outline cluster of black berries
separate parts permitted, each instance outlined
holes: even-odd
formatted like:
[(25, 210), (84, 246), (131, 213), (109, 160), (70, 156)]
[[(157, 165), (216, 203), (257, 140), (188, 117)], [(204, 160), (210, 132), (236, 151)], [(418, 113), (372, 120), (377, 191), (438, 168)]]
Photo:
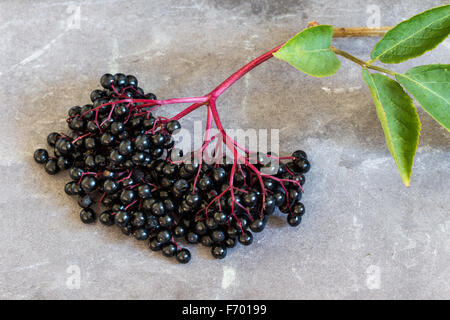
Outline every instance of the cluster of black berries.
[(188, 162), (173, 161), (183, 156), (181, 150), (174, 148), (173, 134), (180, 129), (180, 122), (160, 117), (154, 117), (148, 108), (132, 108), (145, 100), (157, 100), (153, 93), (145, 94), (134, 76), (104, 74), (100, 82), (104, 89), (92, 91), (91, 96), (92, 104), (69, 108), (67, 121), (71, 132), (67, 134), (53, 132), (48, 135), (47, 141), (53, 152), (51, 157), (46, 149), (39, 149), (34, 152), (35, 161), (44, 165), (46, 172), (52, 174), (68, 169), (71, 181), (66, 184), (65, 191), (68, 195), (76, 195), (81, 208), (80, 217), (83, 223), (94, 223), (98, 214), (98, 221), (107, 226), (117, 225), (126, 236), (132, 234), (137, 240), (149, 240), (149, 248), (154, 251), (161, 251), (167, 257), (175, 256), (180, 263), (187, 263), (191, 257), (190, 251), (179, 246), (181, 238), (192, 244), (200, 243), (210, 248), (214, 258), (225, 258), (228, 248), (234, 247), (238, 242), (249, 246), (253, 240), (252, 232), (261, 232), (277, 207), (284, 213), (288, 214), (287, 221), (292, 226), (298, 226), (305, 211), (301, 199), (304, 174), (311, 168), (304, 151), (295, 151), (287, 163), (268, 161), (269, 155), (256, 154), (256, 167), (262, 171), (271, 170), (273, 179), (266, 175), (261, 176), (263, 184), (248, 166), (242, 165), (234, 171), (233, 186), (229, 185), (233, 164), (213, 164), (201, 163), (191, 154)]

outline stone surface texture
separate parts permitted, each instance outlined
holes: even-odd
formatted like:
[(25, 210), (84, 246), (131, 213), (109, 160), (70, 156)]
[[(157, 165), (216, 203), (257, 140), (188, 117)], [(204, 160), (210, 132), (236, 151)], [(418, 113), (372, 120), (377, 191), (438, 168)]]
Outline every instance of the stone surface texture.
[[(379, 9), (381, 25), (392, 25), (426, 9), (447, 2), (434, 0), (386, 1), (356, 1), (235, 0), (231, 1), (193, 0), (95, 0), (91, 1), (5, 0), (0, 2), (0, 89), (1, 113), (0, 142), (0, 298), (5, 299), (184, 299), (383, 299), (450, 298), (450, 135), (419, 107), (422, 130), (410, 188), (404, 187), (388, 151), (369, 91), (364, 85), (359, 66), (342, 60), (342, 68), (332, 77), (317, 79), (301, 73), (283, 62), (272, 59), (247, 75), (222, 96), (219, 109), (224, 125), (229, 128), (280, 128), (280, 149), (288, 153), (301, 147), (310, 155), (313, 167), (308, 175), (304, 198), (307, 214), (299, 228), (289, 228), (282, 213), (275, 217), (263, 234), (257, 234), (251, 248), (238, 247), (228, 253), (226, 260), (215, 261), (205, 247), (192, 247), (193, 259), (189, 265), (180, 265), (148, 249), (147, 244), (128, 239), (115, 229), (108, 229), (98, 224), (87, 226), (80, 223), (76, 201), (65, 195), (63, 189), (67, 175), (49, 176), (31, 159), (34, 149), (45, 146), (46, 135), (53, 130), (65, 130), (66, 111), (70, 106), (88, 103), (90, 91), (98, 86), (99, 77), (106, 72), (135, 73), (143, 88), (165, 98), (200, 95), (207, 92), (248, 61), (291, 37), (313, 20), (337, 26), (365, 26)], [(335, 39), (336, 46), (364, 59), (368, 58), (377, 38)], [(402, 71), (416, 65), (448, 62), (450, 44), (449, 39), (430, 54), (391, 68)], [(79, 289), (71, 287), (70, 276), (79, 269), (81, 278)], [(203, 119), (205, 111), (192, 114), (186, 121)], [(174, 115), (178, 107), (167, 107), (166, 115)]]

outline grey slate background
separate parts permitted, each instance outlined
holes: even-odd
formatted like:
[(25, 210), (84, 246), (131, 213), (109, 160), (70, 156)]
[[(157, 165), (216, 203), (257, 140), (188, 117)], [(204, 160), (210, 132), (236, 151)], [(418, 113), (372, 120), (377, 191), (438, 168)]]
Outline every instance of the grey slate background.
[[(419, 108), (423, 126), (410, 189), (404, 187), (388, 152), (369, 92), (364, 86), (359, 67), (343, 60), (341, 70), (332, 77), (320, 79), (311, 78), (274, 59), (254, 70), (221, 98), (219, 111), (226, 128), (280, 128), (281, 149), (287, 152), (301, 147), (309, 153), (314, 167), (307, 177), (305, 201), (307, 212), (301, 227), (289, 228), (280, 214), (265, 232), (257, 235), (251, 248), (236, 247), (223, 261), (214, 261), (205, 247), (192, 248), (193, 260), (189, 265), (181, 266), (149, 250), (146, 244), (125, 238), (120, 232), (97, 225), (87, 226), (80, 222), (76, 203), (64, 194), (65, 174), (50, 178), (32, 159), (33, 149), (44, 145), (46, 135), (51, 131), (64, 129), (64, 118), (68, 107), (89, 102), (89, 91), (98, 86), (99, 76), (106, 72), (135, 73), (144, 88), (164, 98), (203, 95), (245, 63), (291, 37), (312, 20), (337, 26), (365, 26), (369, 17), (368, 4), (380, 7), (382, 25), (392, 25), (428, 8), (446, 3), (434, 0), (388, 1), (300, 1), (288, 0), (182, 1), (150, 0), (39, 1), (1, 0), (0, 5), (0, 74), (1, 127), (0, 164), (2, 171), (0, 186), (0, 299), (86, 298), (91, 299), (219, 298), (330, 299), (373, 298), (450, 298), (450, 220), (449, 215), (450, 135)], [(377, 39), (337, 39), (335, 46), (366, 59)], [(414, 65), (438, 62), (448, 63), (450, 44), (448, 40), (433, 52), (393, 69), (404, 70)], [(81, 289), (69, 289), (66, 284), (72, 264), (80, 267)], [(80, 10), (79, 29), (74, 29), (73, 12)], [(204, 112), (197, 112), (190, 119), (202, 119)], [(176, 111), (168, 107), (167, 115)]]

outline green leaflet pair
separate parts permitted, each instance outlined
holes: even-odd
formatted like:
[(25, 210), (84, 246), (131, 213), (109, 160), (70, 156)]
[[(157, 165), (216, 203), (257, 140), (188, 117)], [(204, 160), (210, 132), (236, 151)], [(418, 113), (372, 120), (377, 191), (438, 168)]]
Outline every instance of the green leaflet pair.
[[(299, 70), (316, 77), (323, 77), (332, 75), (340, 68), (340, 62), (336, 55), (340, 55), (357, 63), (363, 68), (363, 78), (370, 90), (385, 135), (387, 146), (395, 161), (401, 177), (405, 185), (409, 187), (414, 157), (417, 149), (421, 124), (412, 100), (405, 90), (421, 105), (424, 110), (446, 129), (450, 131), (450, 64), (434, 64), (415, 67), (403, 74), (401, 74), (372, 64), (378, 60), (384, 63), (394, 64), (417, 57), (434, 48), (448, 37), (450, 30), (450, 4), (428, 10), (402, 22), (386, 33), (373, 49), (370, 60), (366, 62), (335, 48), (331, 45), (333, 34), (333, 26), (321, 25), (305, 29), (287, 42), (274, 56), (289, 63)], [(374, 70), (382, 73), (373, 73), (368, 70)]]

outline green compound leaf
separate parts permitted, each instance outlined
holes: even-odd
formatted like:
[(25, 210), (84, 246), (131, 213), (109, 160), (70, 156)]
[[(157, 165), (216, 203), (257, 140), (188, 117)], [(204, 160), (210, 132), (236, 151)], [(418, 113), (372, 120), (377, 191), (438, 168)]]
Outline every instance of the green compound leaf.
[(311, 27), (304, 30), (291, 39), (280, 49), (274, 53), (274, 56), (279, 59), (284, 60), (299, 70), (316, 77), (323, 77), (333, 75), (340, 68), (340, 62), (333, 51), (330, 50), (333, 33), (333, 27), (328, 25), (318, 25), (320, 26)]
[(379, 60), (384, 63), (398, 63), (421, 55), (437, 46), (441, 42), (446, 39), (450, 32), (450, 5), (446, 5), (439, 7), (433, 8), (417, 15), (399, 24), (385, 34), (385, 35), (377, 44), (374, 48), (371, 55), (372, 61)]
[(431, 65), (419, 66), (411, 69), (404, 74), (397, 74), (396, 77), (397, 81), (420, 103), (424, 110), (428, 113), (439, 123), (448, 130), (450, 131), (450, 65), (438, 64)]
[(372, 96), (375, 103), (377, 114), (382, 126), (388, 148), (394, 159), (401, 177), (405, 185), (409, 187), (414, 158), (418, 144), (420, 129), (420, 123), (417, 112), (411, 99), (397, 82), (382, 74), (371, 74), (367, 70), (363, 70), (363, 77), (370, 90)]

